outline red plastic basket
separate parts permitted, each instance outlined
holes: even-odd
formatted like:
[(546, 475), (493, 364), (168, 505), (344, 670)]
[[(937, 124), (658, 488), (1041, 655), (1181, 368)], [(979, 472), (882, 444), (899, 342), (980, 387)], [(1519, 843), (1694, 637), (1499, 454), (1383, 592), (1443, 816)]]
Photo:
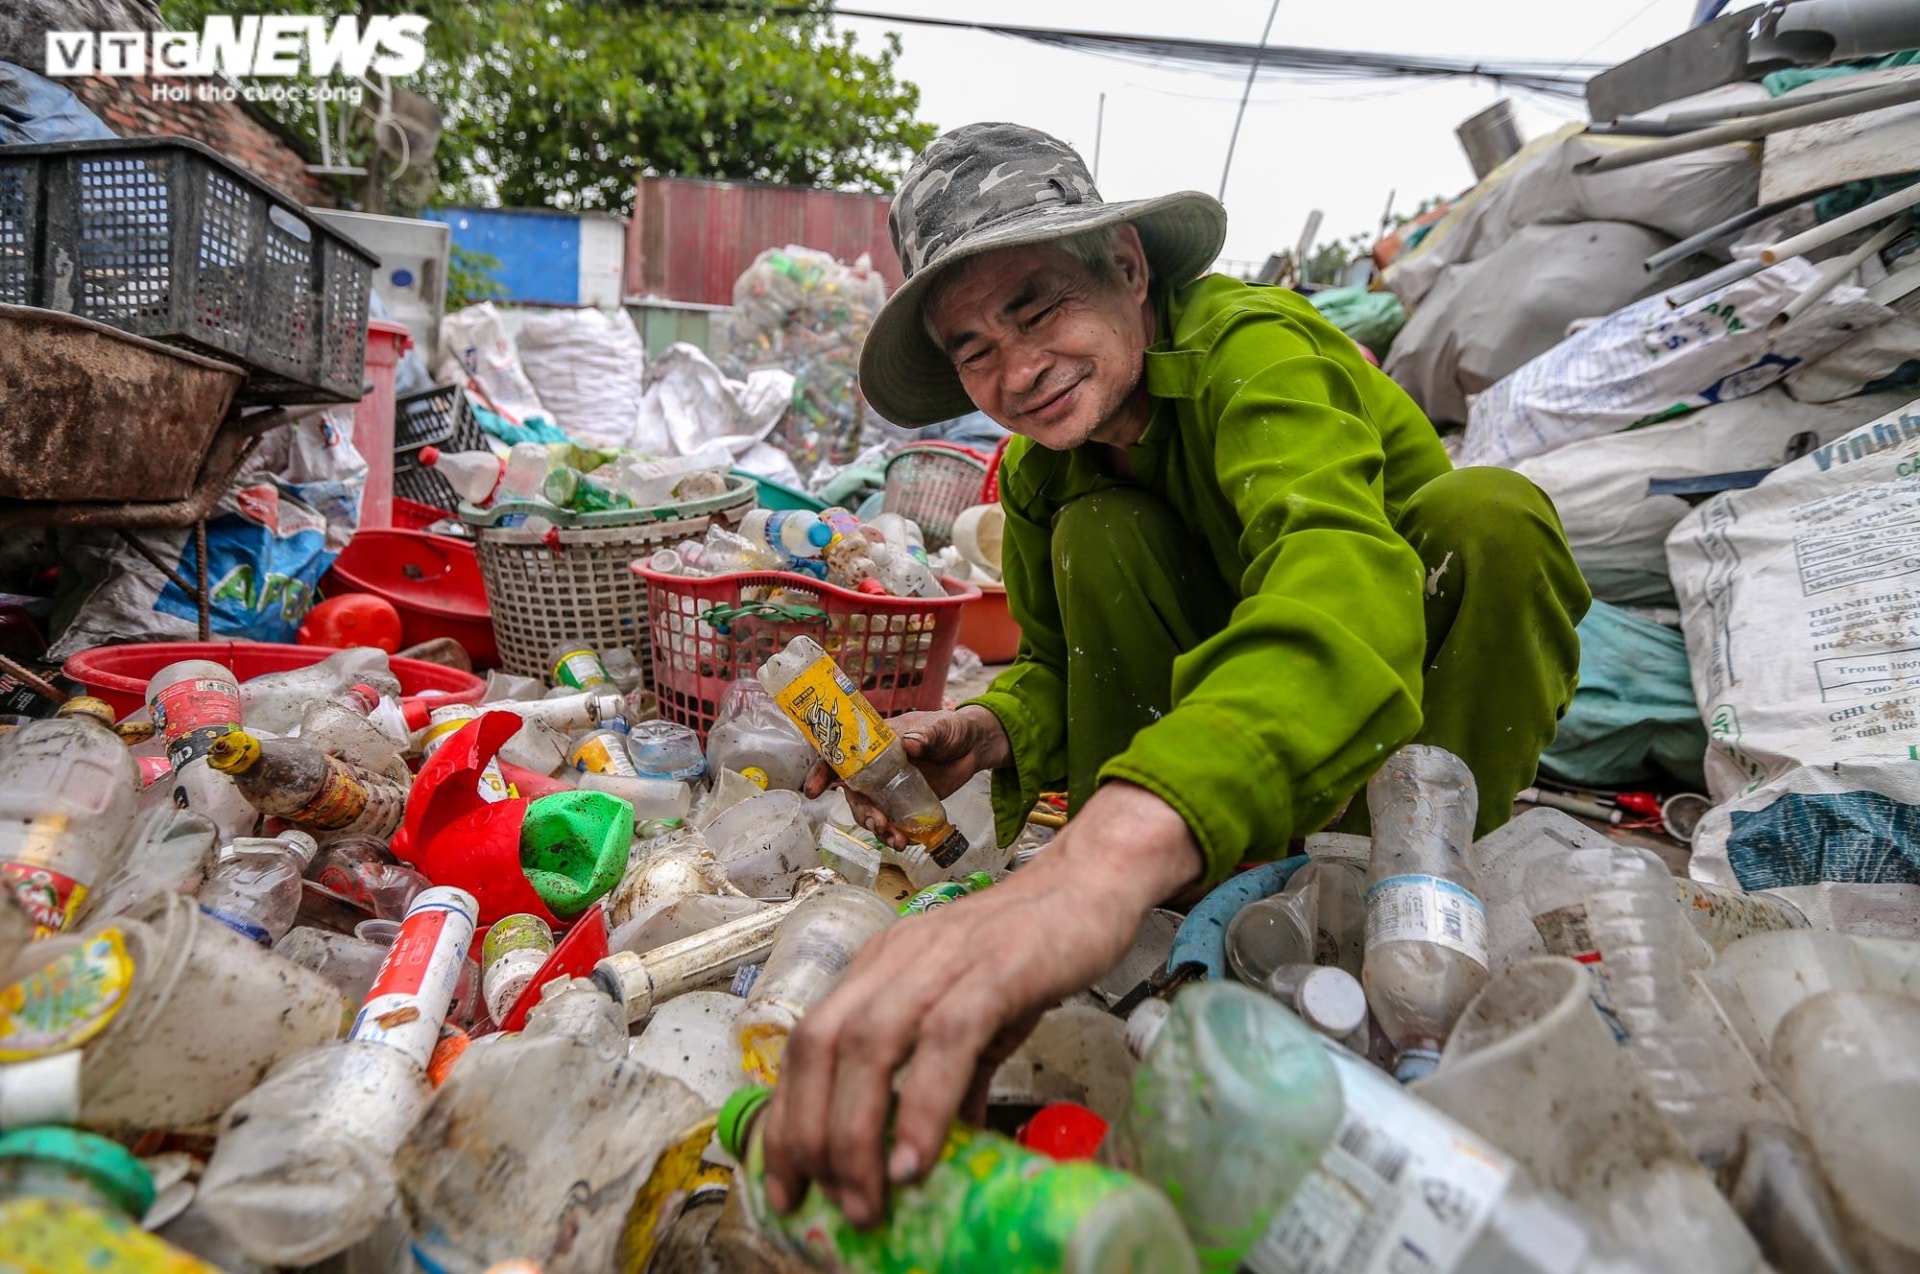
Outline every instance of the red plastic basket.
[(647, 583), (647, 619), (651, 629), (652, 679), (662, 718), (692, 727), (704, 740), (731, 681), (751, 675), (795, 636), (810, 635), (829, 652), (882, 716), (940, 708), (965, 605), (981, 596), (977, 588), (943, 579), (948, 596), (938, 599), (879, 597), (849, 591), (811, 578), (779, 572), (740, 573), (702, 579), (660, 574), (635, 563), (632, 570)]

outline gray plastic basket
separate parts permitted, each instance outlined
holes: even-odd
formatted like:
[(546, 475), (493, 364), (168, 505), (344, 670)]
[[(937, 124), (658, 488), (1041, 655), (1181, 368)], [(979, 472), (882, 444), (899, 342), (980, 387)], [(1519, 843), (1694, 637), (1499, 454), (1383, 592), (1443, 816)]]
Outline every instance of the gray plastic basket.
[(460, 517), (472, 529), (502, 666), (509, 673), (548, 680), (547, 656), (557, 642), (583, 641), (603, 651), (618, 646), (630, 649), (652, 683), (651, 644), (646, 585), (631, 569), (631, 562), (686, 539), (701, 539), (715, 520), (735, 528), (757, 501), (753, 482), (731, 477), (726, 494), (645, 513), (560, 515), (548, 507), (541, 511), (552, 521), (571, 521), (544, 537), (522, 527), (497, 525), (502, 518), (535, 511), (535, 506), (506, 506), (485, 511), (463, 506)]

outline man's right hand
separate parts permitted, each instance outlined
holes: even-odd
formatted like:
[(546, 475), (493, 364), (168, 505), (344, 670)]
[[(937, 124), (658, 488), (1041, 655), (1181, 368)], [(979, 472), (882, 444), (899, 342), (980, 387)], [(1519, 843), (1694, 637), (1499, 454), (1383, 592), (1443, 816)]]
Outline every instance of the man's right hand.
[[(889, 720), (889, 724), (901, 740), (907, 755), (927, 778), (935, 794), (943, 799), (966, 784), (978, 771), (1003, 767), (1011, 761), (1011, 746), (1003, 726), (993, 713), (980, 705), (968, 705), (955, 711), (913, 712)], [(848, 801), (858, 822), (898, 850), (906, 849), (907, 838), (891, 824), (882, 810), (849, 788)], [(817, 760), (806, 780), (805, 794), (811, 798), (820, 796), (835, 779), (827, 764)]]

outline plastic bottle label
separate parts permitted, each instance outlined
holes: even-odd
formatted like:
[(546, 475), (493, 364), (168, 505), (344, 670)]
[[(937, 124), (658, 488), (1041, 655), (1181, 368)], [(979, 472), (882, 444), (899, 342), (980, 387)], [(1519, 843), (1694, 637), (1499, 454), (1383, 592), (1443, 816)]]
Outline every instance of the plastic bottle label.
[(611, 680), (598, 653), (593, 648), (582, 648), (560, 655), (552, 671), (554, 683), (580, 690), (587, 690), (600, 685), (611, 684)]
[(1408, 1096), (1396, 1082), (1350, 1053), (1329, 1044), (1328, 1051), (1341, 1087), (1345, 1113), (1329, 1146), (1247, 1257), (1244, 1265), (1255, 1274), (1447, 1274), (1459, 1268), (1512, 1179), (1513, 1167), (1506, 1157)]
[(405, 1054), (423, 1069), (428, 1064), (456, 984), (460, 976), (475, 926), (472, 912), (452, 901), (415, 900), (349, 1032), (349, 1040), (378, 1042)]
[(78, 1047), (104, 1030), (124, 1006), (137, 972), (118, 928), (107, 928), (93, 935), (83, 946), (56, 959), (11, 986), (0, 990), (0, 1064), (25, 1061)]
[(270, 946), (272, 942), (271, 932), (248, 916), (203, 906), (201, 910), (206, 916), (217, 921), (244, 938), (261, 946)]
[(640, 777), (640, 773), (620, 736), (611, 731), (602, 731), (588, 736), (577, 744), (570, 754), (569, 762), (576, 771), (635, 778)]
[(830, 657), (823, 657), (802, 671), (774, 697), (778, 705), (800, 729), (841, 779), (850, 779), (887, 750), (896, 739), (892, 731)]
[[(36, 937), (45, 937), (64, 931), (78, 914), (90, 892), (86, 885), (42, 862), (28, 861), (0, 862), (0, 885), (10, 889), (34, 923)], [(22, 853), (31, 853), (33, 846), (30, 832), (29, 841)]]
[(155, 696), (151, 705), (155, 725), (165, 736), (170, 762), (177, 769), (208, 752), (216, 739), (241, 728), (242, 715), (240, 698), (236, 687), (224, 681), (209, 679), (186, 679), (168, 687)]
[(1487, 920), (1482, 902), (1467, 889), (1444, 879), (1423, 875), (1405, 875), (1385, 878), (1366, 890), (1365, 947), (1370, 951), (1379, 944), (1402, 941), (1428, 942), (1457, 951), (1485, 968), (1488, 961)]

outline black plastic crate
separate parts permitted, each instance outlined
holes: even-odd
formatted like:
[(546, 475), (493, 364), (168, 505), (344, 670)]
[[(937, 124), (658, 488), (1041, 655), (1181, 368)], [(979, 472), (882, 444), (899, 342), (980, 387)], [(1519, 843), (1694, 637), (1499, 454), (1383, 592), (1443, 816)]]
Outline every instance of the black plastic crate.
[(396, 401), (395, 428), (394, 493), (399, 497), (452, 512), (458, 510), (458, 497), (450, 485), (440, 474), (420, 463), (419, 452), (430, 445), (444, 452), (483, 450), (488, 445), (459, 386), (451, 385), (402, 398)]
[(0, 301), (71, 313), (241, 365), (250, 373), (236, 401), (245, 404), (358, 400), (361, 396), (369, 292), (377, 257), (204, 145), (175, 137), (0, 147)]

